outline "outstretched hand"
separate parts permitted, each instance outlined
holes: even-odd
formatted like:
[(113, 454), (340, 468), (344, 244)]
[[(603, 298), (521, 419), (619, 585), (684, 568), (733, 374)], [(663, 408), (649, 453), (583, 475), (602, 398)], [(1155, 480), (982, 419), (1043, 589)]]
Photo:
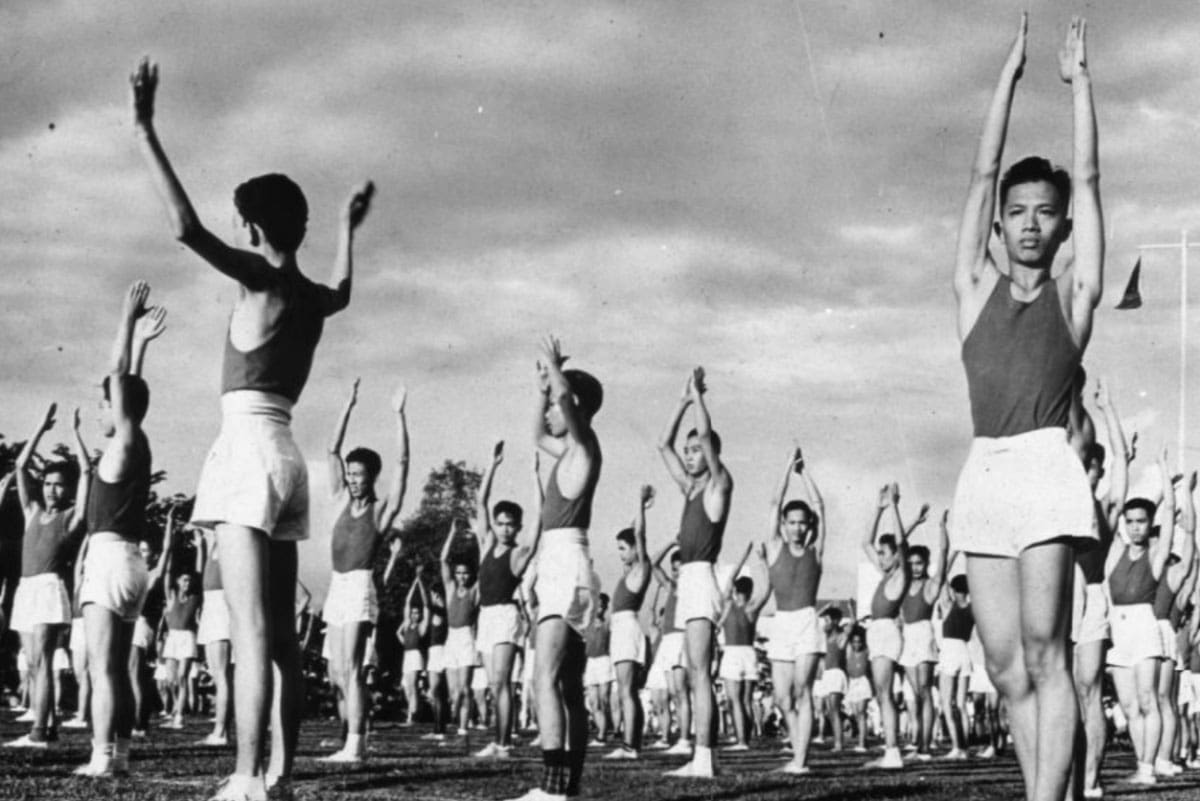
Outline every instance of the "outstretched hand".
[(343, 212), (343, 220), (353, 231), (360, 225), (368, 213), (375, 189), (373, 182), (366, 181), (355, 189), (346, 202)]
[(656, 494), (654, 487), (648, 484), (641, 487), (639, 496), (642, 508), (646, 509), (650, 508), (653, 504)]
[(1014, 82), (1022, 77), (1025, 59), (1028, 25), (1028, 13), (1022, 12), (1018, 31), (1011, 48), (1004, 67), (1005, 73), (1009, 74)]
[(407, 389), (405, 385), (398, 386), (391, 399), (391, 405), (394, 412), (399, 415), (404, 413), (407, 397)]
[(794, 449), (791, 459), (791, 466), (793, 471), (798, 475), (803, 473), (804, 465), (804, 460), (801, 447), (797, 444)]
[(79, 432), (81, 425), (81, 409), (76, 405), (73, 412), (72, 428), (77, 433)]
[(1086, 27), (1086, 21), (1076, 15), (1072, 20), (1068, 28), (1063, 46), (1058, 53), (1060, 76), (1063, 81), (1069, 84), (1077, 77), (1086, 73), (1086, 45), (1085, 41)]
[(495, 467), (502, 463), (504, 455), (504, 440), (498, 440), (494, 446), (492, 456), (492, 462)]
[(140, 62), (130, 77), (135, 118), (135, 122), (139, 124), (148, 124), (152, 122), (155, 96), (158, 80), (158, 66), (146, 56)]
[(126, 294), (123, 309), (123, 313), (126, 319), (135, 319), (142, 314), (145, 304), (150, 292), (150, 287), (147, 282), (139, 280), (131, 284)]
[(51, 403), (46, 412), (40, 427), (40, 432), (44, 433), (52, 429), (56, 421), (57, 403)]
[(539, 369), (546, 369), (550, 367), (561, 369), (562, 367), (569, 358), (569, 356), (563, 355), (560, 341), (553, 335), (546, 335), (540, 343), (540, 347), (546, 366), (545, 368), (539, 361)]
[(145, 309), (136, 321), (134, 329), (134, 336), (141, 340), (150, 341), (161, 335), (165, 330), (165, 323), (166, 311), (164, 307), (156, 306)]
[(353, 380), (350, 396), (348, 400), (348, 405), (352, 406), (356, 405), (358, 398), (358, 392), (361, 380), (361, 377), (357, 377)]
[(931, 508), (930, 504), (926, 503), (921, 506), (916, 519), (914, 522), (914, 526), (923, 524), (927, 521), (929, 512)]
[(879, 499), (878, 504), (880, 509), (885, 509), (889, 508), (892, 502), (892, 484), (885, 484), (881, 489), (879, 493)]

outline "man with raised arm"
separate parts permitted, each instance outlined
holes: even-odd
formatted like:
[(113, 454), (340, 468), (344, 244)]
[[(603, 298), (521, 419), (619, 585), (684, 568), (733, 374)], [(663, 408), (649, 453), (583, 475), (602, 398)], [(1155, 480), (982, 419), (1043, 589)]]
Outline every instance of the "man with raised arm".
[[(216, 529), (224, 586), (231, 612), (232, 642), (237, 661), (234, 683), (238, 743), (235, 772), (218, 792), (217, 799), (262, 799), (270, 785), (287, 792), (299, 729), (300, 663), (293, 620), (297, 573), (296, 542), (308, 538), (307, 469), (290, 431), (291, 412), (307, 380), (325, 319), (350, 304), (353, 233), (367, 213), (373, 189), (369, 182), (354, 192), (342, 211), (331, 287), (315, 283), (301, 273), (295, 256), (307, 230), (308, 205), (298, 185), (279, 173), (256, 177), (239, 186), (233, 195), (240, 223), (236, 236), (246, 249), (229, 247), (201, 223), (161, 146), (152, 121), (158, 75), (157, 67), (145, 59), (131, 77), (137, 141), (167, 210), (174, 236), (239, 287), (225, 343), (222, 385), (222, 429), (201, 474), (192, 522)], [(278, 719), (271, 724), (271, 760), (263, 772), (264, 741), (271, 709)], [(272, 704), (274, 662), (279, 679), (278, 703)]]
[[(740, 752), (749, 750), (749, 733), (752, 722), (753, 692), (758, 676), (758, 658), (754, 645), (757, 634), (757, 623), (761, 612), (772, 592), (770, 583), (760, 584), (758, 591), (752, 576), (738, 576), (753, 547), (751, 543), (736, 569), (732, 572), (724, 610), (718, 624), (724, 635), (724, 646), (717, 675), (725, 685), (730, 704), (736, 742), (723, 750)], [(765, 570), (766, 563), (765, 546), (756, 552)]]
[[(1035, 156), (1013, 164), (997, 184), (1013, 93), (1024, 68), (1027, 24), (1023, 16), (987, 114), (960, 227), (954, 277), (962, 355), (967, 378), (975, 437), (958, 482), (952, 513), (953, 548), (965, 552), (973, 607), (991, 678), (1008, 703), (1014, 742), (1029, 801), (1057, 801), (1065, 795), (1074, 739), (1061, 734), (1074, 729), (1079, 717), (1067, 651), (1075, 538), (1092, 538), (1093, 502), (1082, 465), (1069, 443), (1067, 432), (1077, 371), (1091, 334), (1093, 314), (1102, 290), (1104, 243), (1100, 203), (1096, 126), (1082, 19), (1073, 19), (1059, 57), (1060, 75), (1072, 90), (1074, 117), (1074, 177)], [(1051, 275), (1056, 254), (1073, 233), (1073, 259), (1057, 276)], [(1006, 250), (1007, 269), (998, 266), (988, 247), (993, 230)], [(1073, 194), (1074, 220), (1067, 217)]]
[[(792, 760), (782, 768), (783, 772), (800, 775), (809, 772), (807, 757), (813, 729), (813, 684), (819, 659), (827, 648), (815, 607), (822, 570), (825, 539), (825, 516), (822, 500), (798, 447), (789, 452), (784, 475), (770, 503), (766, 557), (771, 588), (776, 597), (776, 613), (768, 648), (775, 702), (785, 715), (793, 754)], [(794, 499), (785, 503), (792, 474), (801, 476), (809, 500)]]
[(580, 370), (563, 370), (565, 359), (558, 340), (551, 336), (542, 341), (534, 433), (536, 446), (556, 459), (546, 483), (535, 587), (538, 603), (537, 633), (535, 638), (537, 713), (543, 760), (542, 784), (522, 797), (527, 801), (577, 795), (587, 746), (588, 724), (583, 684), (586, 656), (583, 633), (590, 623), (598, 590), (594, 585), (587, 532), (591, 522), (591, 508), (602, 465), (602, 452), (591, 422), (604, 401), (602, 385), (594, 376)]
[[(682, 563), (677, 590), (676, 621), (685, 626), (685, 646), (694, 698), (694, 719), (696, 742), (691, 762), (667, 775), (694, 778), (711, 778), (718, 773), (714, 752), (717, 718), (710, 665), (713, 659), (715, 640), (714, 626), (722, 611), (722, 593), (717, 583), (714, 566), (719, 555), (731, 502), (733, 479), (720, 459), (721, 440), (712, 427), (704, 396), (706, 390), (703, 367), (696, 367), (690, 374), (680, 399), (658, 444), (659, 451), (670, 474), (685, 498), (678, 540)], [(682, 459), (675, 447), (681, 421), (690, 406), (694, 411), (694, 428), (687, 433)]]
[(150, 286), (139, 281), (131, 286), (125, 298), (109, 372), (102, 384), (101, 425), (108, 440), (91, 485), (87, 513), (88, 528), (80, 600), (84, 616), (92, 690), (93, 743), (90, 761), (75, 772), (80, 775), (97, 776), (127, 773), (134, 711), (128, 664), (134, 626), (148, 588), (147, 568), (137, 545), (146, 532), (145, 511), (150, 489), (151, 455), (148, 440), (141, 426), (148, 408), (149, 392), (145, 381), (131, 371), (134, 361), (140, 365), (141, 355), (129, 353), (136, 321), (144, 312)]
[(535, 487), (533, 515), (536, 522), (522, 543), (517, 538), (523, 527), (523, 508), (511, 500), (502, 500), (490, 507), (491, 491), (496, 471), (503, 460), (504, 443), (500, 440), (493, 448), (492, 459), (481, 486), (476, 521), (480, 558), (478, 569), (479, 614), (475, 646), (480, 655), (496, 709), (495, 739), (474, 755), (483, 758), (508, 758), (511, 754), (513, 723), (513, 696), (512, 677), (517, 651), (521, 643), (521, 622), (516, 593), (525, 572), (537, 550), (541, 527), (542, 490), (539, 475), (539, 458), (535, 451), (532, 472)]
[(46, 748), (48, 740), (55, 738), (57, 721), (54, 711), (63, 699), (55, 697), (52, 664), (55, 647), (62, 631), (72, 621), (72, 604), (67, 588), (85, 531), (87, 503), (92, 471), (89, 455), (81, 437), (79, 409), (75, 409), (72, 426), (79, 469), (65, 461), (46, 464), (42, 472), (40, 500), (32, 487), (27, 468), (41, 437), (54, 426), (56, 405), (51, 403), (38, 428), (17, 457), (14, 474), (26, 523), (21, 563), (21, 578), (14, 600), (11, 625), (20, 635), (23, 648), (28, 656), (31, 706), (34, 718), (31, 732), (4, 745), (12, 747)]
[(929, 575), (930, 553), (927, 547), (919, 545), (909, 547), (906, 556), (911, 580), (901, 602), (901, 618), (903, 625), (903, 646), (899, 660), (914, 696), (914, 711), (917, 727), (917, 750), (914, 757), (919, 761), (930, 761), (935, 713), (932, 694), (934, 680), (933, 669), (938, 659), (933, 627), (933, 609), (945, 585), (949, 551), (946, 517), (943, 516), (940, 532), (939, 562), (935, 574)]

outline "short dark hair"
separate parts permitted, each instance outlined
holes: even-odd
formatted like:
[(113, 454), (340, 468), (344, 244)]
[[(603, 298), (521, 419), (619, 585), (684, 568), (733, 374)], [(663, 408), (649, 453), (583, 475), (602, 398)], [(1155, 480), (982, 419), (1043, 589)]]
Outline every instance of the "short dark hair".
[(802, 510), (805, 514), (807, 520), (814, 521), (816, 516), (809, 504), (799, 499), (795, 499), (786, 503), (782, 509), (781, 516), (786, 518), (789, 513), (796, 510)]
[(346, 464), (353, 463), (363, 464), (372, 480), (378, 477), (382, 468), (382, 459), (378, 452), (366, 447), (356, 447), (346, 454), (345, 460)]
[(615, 538), (618, 542), (623, 542), (632, 547), (636, 546), (636, 536), (634, 530), (631, 528), (625, 528), (618, 532)]
[(908, 553), (908, 557), (917, 557), (927, 564), (929, 563), (930, 557), (930, 552), (927, 546), (920, 545), (909, 546)]
[(957, 574), (950, 581), (951, 590), (956, 593), (964, 594), (968, 594), (968, 580), (966, 574)]
[(878, 537), (876, 544), (879, 546), (885, 546), (889, 548), (894, 552), (898, 549), (897, 542), (895, 536), (891, 534), (885, 534)]
[(680, 551), (677, 549), (671, 553), (670, 558), (670, 562), (673, 564), (677, 562), (682, 564), (682, 556)]
[(301, 188), (286, 175), (273, 173), (255, 177), (239, 185), (234, 191), (234, 204), (243, 219), (258, 226), (267, 242), (278, 250), (291, 253), (297, 251), (305, 236), (308, 217), (308, 205)]
[(80, 472), (79, 466), (74, 462), (63, 460), (48, 463), (43, 469), (42, 474), (43, 479), (52, 474), (57, 474), (61, 475), (67, 484), (72, 485), (78, 481)]
[(754, 582), (752, 578), (748, 576), (742, 576), (735, 579), (734, 585), (735, 592), (749, 597), (753, 594), (754, 586)]
[[(126, 407), (124, 411), (137, 423), (141, 423), (148, 411), (149, 397), (149, 389), (144, 379), (139, 376), (128, 374), (118, 375)], [(104, 377), (101, 384), (104, 398), (111, 403), (111, 382), (112, 374)]]
[(494, 505), (492, 512), (494, 518), (502, 514), (506, 514), (512, 517), (517, 526), (521, 525), (523, 521), (523, 508), (518, 504), (509, 500), (501, 500)]
[(1149, 520), (1153, 521), (1157, 506), (1154, 502), (1144, 497), (1136, 497), (1126, 501), (1123, 508), (1123, 515), (1132, 510), (1140, 509), (1145, 511)]
[(841, 609), (835, 606), (829, 606), (822, 611), (820, 616), (829, 618), (834, 625), (839, 624), (843, 616)]
[(602, 405), (604, 396), (602, 384), (591, 374), (581, 370), (571, 369), (563, 372), (573, 394), (577, 401), (577, 408), (585, 414), (589, 420), (598, 412)]
[[(719, 455), (722, 449), (720, 436), (716, 431), (710, 429), (709, 435), (714, 451)], [(697, 429), (693, 428), (687, 433), (686, 438), (690, 439), (694, 437), (700, 437)]]
[(606, 607), (610, 604), (610, 596), (606, 593), (601, 592), (598, 596), (599, 601)]
[(1035, 156), (1029, 156), (1011, 165), (1001, 179), (999, 189), (1000, 206), (1003, 208), (1010, 190), (1014, 186), (1022, 184), (1044, 182), (1050, 183), (1055, 189), (1061, 203), (1061, 209), (1065, 214), (1071, 200), (1071, 178), (1064, 168), (1054, 166), (1047, 159)]
[(1103, 445), (1092, 441), (1085, 446), (1083, 456), (1083, 460), (1085, 467), (1089, 464), (1094, 461), (1102, 468), (1106, 457), (1106, 450)]

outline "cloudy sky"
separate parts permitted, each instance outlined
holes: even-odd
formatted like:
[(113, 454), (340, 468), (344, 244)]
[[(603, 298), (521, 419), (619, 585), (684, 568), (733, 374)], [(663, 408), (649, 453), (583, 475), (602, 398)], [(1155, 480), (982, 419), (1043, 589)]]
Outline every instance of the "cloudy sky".
[[(801, 442), (828, 504), (830, 535), (824, 596), (851, 593), (860, 537), (878, 484), (899, 480), (910, 515), (920, 501), (947, 504), (971, 435), (949, 284), (957, 218), (982, 117), (1022, 4), (869, 3), (286, 3), (6, 3), (0, 126), (0, 323), (8, 345), (0, 350), (0, 431), (24, 439), (48, 400), (91, 408), (124, 286), (145, 277), (169, 312), (169, 331), (148, 357), (153, 400), (147, 427), (169, 491), (191, 491), (218, 422), (219, 352), (235, 287), (173, 242), (133, 139), (126, 76), (143, 53), (161, 63), (157, 129), (203, 219), (221, 235), (232, 233), (232, 188), (255, 173), (286, 171), (304, 187), (313, 211), (300, 265), (314, 279), (329, 274), (338, 210), (352, 184), (371, 177), (379, 191), (358, 243), (354, 303), (330, 323), (293, 425), (321, 492), (320, 458), (350, 381), (363, 376), (362, 400), (348, 440), (390, 451), (386, 398), (398, 380), (410, 386), (414, 500), (426, 472), (447, 457), (481, 465), (497, 437), (510, 443), (496, 495), (527, 498), (528, 424), (537, 337), (555, 331), (575, 364), (600, 376), (608, 395), (596, 425), (607, 455), (593, 528), (593, 551), (608, 585), (617, 570), (611, 535), (631, 516), (637, 486), (649, 480), (665, 492), (650, 517), (651, 545), (673, 536), (680, 506), (653, 446), (691, 366), (702, 363), (710, 373), (710, 406), (737, 484), (725, 555), (766, 533), (767, 499), (794, 437)], [(1183, 226), (1200, 226), (1197, 158), (1200, 17), (1193, 2), (1087, 6), (1109, 244), (1108, 289), (1087, 360), (1091, 374), (1111, 376), (1117, 403), (1148, 445), (1175, 441), (1179, 320), (1178, 255), (1160, 251), (1146, 257), (1142, 311), (1112, 311), (1140, 244), (1177, 240)], [(1070, 92), (1058, 81), (1055, 54), (1070, 14), (1060, 3), (1031, 3), (1029, 60), (1014, 109), (1007, 161), (1033, 152), (1070, 164)], [(310, 578), (327, 569), (327, 525), (319, 512), (304, 557)]]

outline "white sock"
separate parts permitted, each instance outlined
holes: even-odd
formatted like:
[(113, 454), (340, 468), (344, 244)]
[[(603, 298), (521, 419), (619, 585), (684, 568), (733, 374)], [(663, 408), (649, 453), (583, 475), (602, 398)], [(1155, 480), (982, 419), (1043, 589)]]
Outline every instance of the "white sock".
[(358, 755), (363, 753), (365, 742), (364, 744), (365, 736), (348, 732), (344, 748), (346, 752)]

